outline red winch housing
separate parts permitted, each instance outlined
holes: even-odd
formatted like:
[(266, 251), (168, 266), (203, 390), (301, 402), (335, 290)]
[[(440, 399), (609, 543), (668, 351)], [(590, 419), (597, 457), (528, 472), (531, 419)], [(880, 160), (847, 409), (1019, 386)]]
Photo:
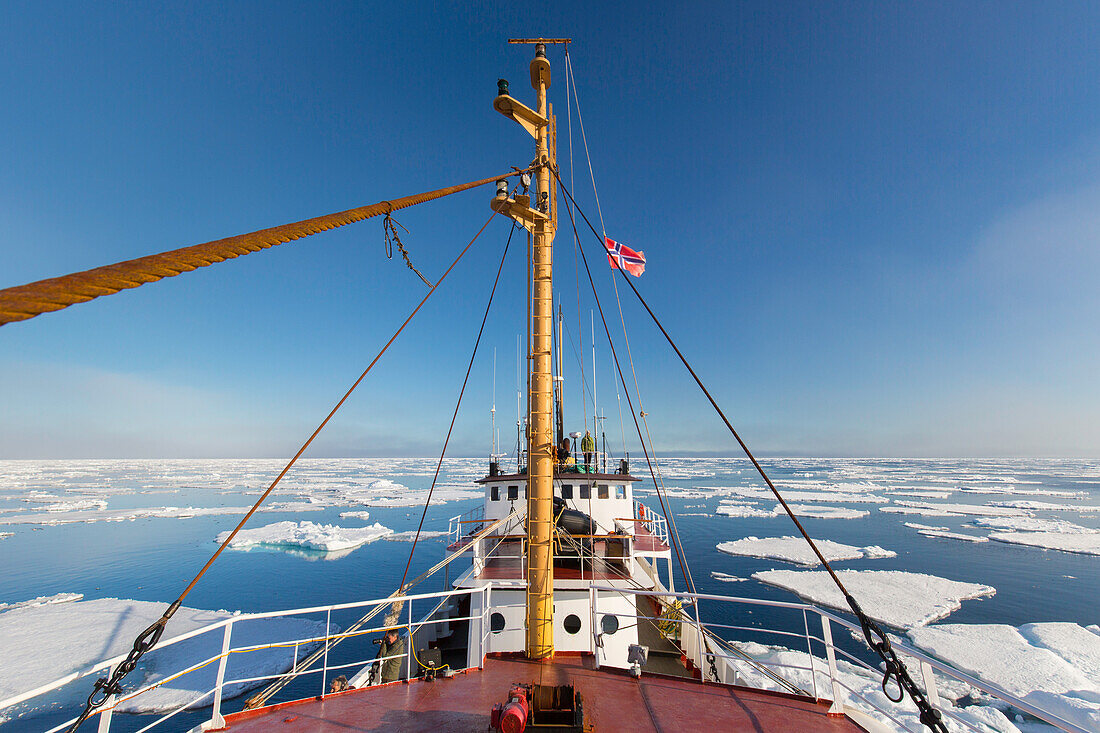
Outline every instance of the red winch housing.
[(526, 727), (529, 710), (529, 703), (530, 685), (514, 684), (508, 694), (508, 702), (495, 704), (491, 712), (490, 723), (491, 727), (504, 733), (523, 733)]

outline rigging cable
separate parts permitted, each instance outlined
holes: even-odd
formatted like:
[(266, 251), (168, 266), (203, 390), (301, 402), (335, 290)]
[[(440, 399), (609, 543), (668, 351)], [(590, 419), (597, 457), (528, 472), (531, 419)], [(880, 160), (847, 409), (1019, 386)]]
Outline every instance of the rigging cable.
[[(623, 386), (640, 441), (642, 441), (642, 449), (650, 471), (662, 510), (669, 521), (672, 531), (673, 544), (683, 575), (692, 593), (696, 592), (693, 578), (687, 565), (679, 536), (675, 526), (675, 521), (666, 505), (664, 493), (657, 481), (649, 454), (641, 435), (641, 429), (622, 373), (617, 354), (595, 286), (594, 281), (583, 248), (578, 248), (580, 253), (598, 310), (601, 314), (601, 318), (619, 378)], [(565, 187), (557, 171), (551, 167), (551, 171), (571, 201), (573, 196)], [(567, 207), (574, 232), (577, 237), (576, 224), (571, 207)], [(574, 207), (578, 212), (583, 214), (573, 201)]]
[[(632, 352), (614, 272), (609, 272), (614, 291), (625, 343), (639, 407), (639, 412), (652, 455), (652, 459), (656, 469), (657, 478), (664, 489), (663, 476), (649, 428), (640, 390), (632, 357)], [(601, 241), (606, 242), (606, 228), (594, 176), (594, 170), (587, 144), (573, 69), (567, 46), (566, 51), (567, 97), (570, 83), (578, 114), (578, 119), (585, 150), (585, 153), (603, 237)], [(625, 453), (625, 430), (623, 439)], [(571, 189), (573, 186), (573, 180), (571, 175)], [(620, 405), (620, 422), (622, 420)], [(579, 237), (577, 244), (579, 248)], [(624, 390), (628, 388), (624, 385)]]
[[(901, 702), (906, 691), (917, 706), (921, 723), (934, 731), (948, 733), (942, 719), (941, 713), (932, 706), (915, 682), (893, 648), (887, 635), (876, 622), (867, 615), (845, 586), (743, 440), (728, 419), (641, 294), (623, 271), (623, 278), (639, 300), (744, 452), (795, 525), (841, 592), (860, 624), (867, 644), (883, 661), (885, 669), (881, 687), (885, 696), (893, 702)], [(600, 236), (591, 222), (574, 201), (574, 205), (596, 237)], [(898, 686), (898, 696), (892, 696), (886, 689), (891, 679)], [(565, 188), (566, 195), (572, 200), (572, 194)]]
[(474, 188), (505, 178), (530, 172), (538, 166), (532, 166), (527, 169), (489, 178), (316, 217), (297, 222), (155, 254), (58, 277), (0, 290), (0, 325), (27, 319), (148, 283), (346, 225)]
[(158, 643), (167, 623), (180, 607), (185, 598), (297, 461), (364, 379), (422, 307), (481, 235), (498, 212), (493, 211), (483, 225), (382, 348), (359, 377), (346, 392), (231, 532), (187, 586), (160, 618), (139, 634), (125, 660), (118, 665), (110, 676), (98, 679), (87, 700), (85, 709), (67, 731), (73, 733), (95, 710), (103, 705), (109, 697), (121, 691), (121, 682), (136, 666), (141, 657)]
[(477, 337), (471, 354), (466, 372), (437, 465), (430, 489), (425, 500), (422, 514), (412, 544), (399, 589), (403, 591), (411, 563), (426, 516), (429, 505), (440, 474), (441, 468), (469, 378), (483, 333), (512, 239), (517, 227), (513, 221), (506, 243)]

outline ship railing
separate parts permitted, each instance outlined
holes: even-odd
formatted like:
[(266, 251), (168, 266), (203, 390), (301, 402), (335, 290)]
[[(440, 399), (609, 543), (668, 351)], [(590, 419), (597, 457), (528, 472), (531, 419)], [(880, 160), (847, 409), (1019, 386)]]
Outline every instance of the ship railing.
[[(902, 730), (923, 730), (918, 722), (913, 728), (898, 718), (900, 706), (889, 707), (849, 685), (838, 671), (838, 659), (881, 679), (882, 670), (868, 659), (877, 659), (865, 643), (861, 625), (812, 604), (672, 591), (650, 591), (594, 585), (589, 588), (592, 633), (591, 648), (597, 668), (608, 661), (603, 651), (607, 640), (599, 608), (600, 597), (624, 596), (649, 597), (669, 609), (678, 601), (675, 613), (650, 616), (637, 612), (634, 623), (653, 622), (667, 639), (674, 641), (705, 683), (750, 686), (751, 679), (767, 678), (769, 687), (831, 703), (830, 714), (848, 715), (858, 723), (868, 720), (883, 725), (877, 714)], [(987, 730), (958, 715), (956, 706), (940, 700), (937, 675), (988, 695), (1005, 708), (1011, 708), (1068, 733), (1086, 733), (1090, 731), (990, 683), (955, 668), (892, 636), (892, 647), (902, 656), (934, 708), (962, 729), (981, 732)], [(740, 605), (742, 611), (764, 607), (786, 610), (797, 626), (792, 630), (702, 621), (700, 614), (701, 602), (726, 611)], [(726, 639), (732, 635), (768, 635), (799, 644), (785, 650), (800, 653), (804, 647), (809, 666), (758, 659), (740, 649), (737, 641)], [(834, 641), (833, 625), (849, 632), (850, 642), (841, 637), (853, 652)], [(860, 703), (845, 702), (845, 693), (852, 698)], [(617, 629), (629, 626), (619, 618)], [(678, 639), (671, 627), (679, 628)]]
[(482, 504), (460, 515), (450, 518), (448, 526), (448, 546), (456, 545), (464, 538), (475, 534), (484, 527), (486, 523), (493, 520), (487, 520), (485, 516), (485, 508)]
[[(374, 663), (396, 658), (402, 660), (402, 678), (409, 679), (418, 676), (420, 663), (416, 656), (418, 642), (434, 627), (466, 622), (472, 625), (464, 668), (452, 671), (460, 672), (483, 667), (489, 632), (490, 585), (477, 588), (408, 595), (355, 602), (232, 616), (163, 641), (145, 657), (151, 660), (166, 649), (195, 638), (209, 636), (214, 646), (220, 631), (220, 652), (168, 673), (163, 678), (107, 699), (92, 717), (97, 717), (98, 733), (110, 732), (114, 712), (121, 705), (188, 675), (216, 665), (214, 685), (166, 712), (146, 713), (140, 716), (158, 716), (142, 727), (137, 715), (128, 715), (126, 728), (141, 733), (156, 728), (186, 712), (192, 713), (185, 725), (189, 728), (195, 725), (194, 712), (209, 709), (209, 718), (198, 722), (197, 729), (216, 730), (226, 727), (223, 711), (224, 693), (232, 689), (232, 696), (240, 696), (262, 683), (293, 675), (303, 677), (316, 676), (317, 688), (305, 683), (294, 691), (304, 693), (296, 699), (312, 699), (333, 694), (330, 684), (336, 674), (357, 669), (363, 678)], [(228, 678), (229, 660), (239, 655), (279, 648), (293, 650), (293, 660), (288, 669), (295, 670), (300, 656), (331, 642), (358, 636), (380, 635), (393, 626), (403, 630), (406, 651), (398, 655), (383, 657), (372, 656), (351, 661), (330, 659), (327, 650), (317, 666), (302, 670)], [(40, 697), (43, 709), (55, 707), (50, 694), (98, 673), (112, 674), (127, 655), (120, 654), (26, 692), (0, 701), (0, 719), (30, 721), (39, 715), (57, 716), (31, 708)], [(325, 635), (269, 641), (262, 644), (234, 645), (233, 632), (243, 623), (285, 617), (322, 616), (325, 621)], [(398, 622), (387, 624), (380, 612), (376, 626), (343, 633), (333, 624), (333, 615), (353, 609), (393, 606), (396, 600), (404, 603)], [(452, 616), (439, 612), (464, 597), (470, 597), (470, 609), (481, 608), (480, 612), (462, 616)], [(69, 728), (77, 719), (73, 717), (43, 730), (47, 733), (58, 733)], [(432, 602), (430, 611), (414, 617), (414, 602)]]
[(667, 521), (663, 515), (654, 511), (640, 501), (634, 500), (634, 512), (635, 522), (646, 528), (664, 544), (669, 545), (669, 539)]
[[(618, 534), (570, 534), (559, 530), (556, 534), (556, 550), (552, 557), (557, 569), (576, 568), (578, 577), (569, 579), (586, 581), (628, 577), (632, 566), (634, 538), (624, 530)], [(525, 535), (513, 535), (502, 537), (493, 535), (477, 541), (482, 545), (474, 555), (473, 564), (473, 575), (477, 577), (496, 570), (498, 576), (512, 570), (516, 576), (512, 580), (527, 581), (528, 540)], [(505, 580), (501, 577), (485, 577), (490, 580)], [(556, 577), (562, 578), (564, 574), (556, 570)]]

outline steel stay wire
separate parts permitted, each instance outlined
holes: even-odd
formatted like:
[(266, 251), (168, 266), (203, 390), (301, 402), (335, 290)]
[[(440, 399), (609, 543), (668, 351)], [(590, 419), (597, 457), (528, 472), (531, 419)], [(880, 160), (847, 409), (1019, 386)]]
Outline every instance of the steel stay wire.
[[(695, 592), (694, 582), (685, 560), (679, 536), (675, 526), (675, 522), (666, 505), (663, 493), (656, 479), (649, 453), (641, 434), (641, 429), (622, 373), (617, 354), (595, 286), (583, 247), (578, 247), (601, 319), (611, 349), (617, 372), (626, 394), (628, 403), (651, 475), (663, 511), (671, 523), (673, 543), (682, 572), (693, 593)], [(551, 171), (579, 214), (581, 212), (556, 171), (551, 167)], [(567, 206), (575, 236), (579, 239), (576, 228), (576, 223), (571, 208)]]
[(85, 709), (69, 729), (67, 733), (74, 733), (93, 711), (102, 706), (110, 696), (121, 691), (121, 682), (136, 666), (141, 657), (158, 643), (168, 622), (179, 608), (186, 597), (246, 523), (262, 504), (372, 369), (485, 230), (498, 212), (493, 211), (479, 230), (425, 295), (370, 363), (303, 444), (262, 495), (258, 499), (178, 597), (170, 605), (161, 617), (138, 635), (128, 656), (115, 669), (114, 673), (97, 681), (87, 700)]
[[(917, 686), (903, 663), (894, 651), (887, 635), (878, 624), (865, 613), (845, 586), (736, 430), (733, 426), (636, 287), (625, 273), (619, 270), (623, 277), (710, 403), (825, 568), (859, 621), (868, 645), (882, 660), (885, 666), (884, 678), (881, 684), (884, 695), (893, 702), (899, 703), (907, 691), (919, 710), (921, 723), (935, 731), (947, 732), (941, 713), (931, 706), (924, 694)], [(575, 207), (598, 240), (600, 236), (555, 172), (555, 177)], [(892, 678), (898, 687), (899, 696), (893, 697), (887, 690), (887, 684)]]

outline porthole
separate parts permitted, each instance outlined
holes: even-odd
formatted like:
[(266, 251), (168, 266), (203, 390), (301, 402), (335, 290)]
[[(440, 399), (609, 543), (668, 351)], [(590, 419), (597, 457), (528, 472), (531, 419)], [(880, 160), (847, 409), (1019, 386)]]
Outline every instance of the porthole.
[(581, 620), (576, 614), (569, 614), (563, 621), (563, 627), (566, 632), (570, 634), (577, 634), (581, 628)]
[(505, 617), (500, 612), (493, 612), (490, 616), (490, 626), (492, 633), (496, 634), (504, 630), (506, 623)]
[(601, 618), (601, 630), (604, 635), (613, 635), (619, 630), (619, 620), (615, 615), (607, 614)]

